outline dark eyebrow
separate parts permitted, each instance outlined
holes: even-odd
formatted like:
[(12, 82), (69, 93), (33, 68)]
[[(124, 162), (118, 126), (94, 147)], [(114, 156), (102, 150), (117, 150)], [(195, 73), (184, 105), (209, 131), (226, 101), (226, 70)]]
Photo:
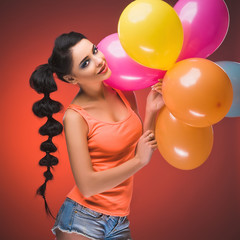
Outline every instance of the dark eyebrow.
[[(87, 56), (80, 62), (79, 66), (80, 65), (86, 60), (87, 60), (88, 56)], [(93, 43), (92, 52), (95, 46)]]

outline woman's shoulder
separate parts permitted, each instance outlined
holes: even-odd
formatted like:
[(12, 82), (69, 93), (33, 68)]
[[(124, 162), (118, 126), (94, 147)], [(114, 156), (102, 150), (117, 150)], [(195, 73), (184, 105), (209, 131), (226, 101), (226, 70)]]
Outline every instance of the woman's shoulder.
[(84, 123), (83, 117), (79, 112), (79, 108), (78, 110), (76, 105), (75, 107), (73, 104), (70, 104), (68, 108), (66, 110), (63, 117), (63, 122), (64, 124), (69, 123), (71, 124), (76, 123)]
[(85, 134), (86, 134), (86, 136), (89, 131), (89, 127), (85, 120), (83, 116), (73, 109), (71, 108), (67, 108), (63, 117), (63, 124), (65, 131), (71, 131), (74, 135), (74, 132), (77, 133), (80, 131)]

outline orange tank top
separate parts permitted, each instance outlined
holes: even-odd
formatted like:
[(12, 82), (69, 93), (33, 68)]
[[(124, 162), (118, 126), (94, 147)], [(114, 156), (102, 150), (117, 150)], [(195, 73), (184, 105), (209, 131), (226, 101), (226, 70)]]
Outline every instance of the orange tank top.
[[(105, 122), (97, 120), (89, 115), (85, 110), (78, 105), (70, 104), (68, 107), (79, 113), (85, 120), (88, 125), (89, 130), (87, 138), (88, 142), (88, 147), (94, 171), (101, 171), (115, 167), (127, 161), (135, 156), (135, 149), (143, 130), (141, 121), (137, 115), (132, 109), (129, 103), (121, 91), (117, 89), (114, 89), (118, 94), (124, 103), (128, 110), (128, 114), (126, 118), (118, 122)], [(73, 188), (67, 195), (67, 197), (90, 209), (109, 215), (116, 216), (127, 216), (129, 213), (133, 187), (133, 176), (132, 176), (117, 186), (104, 192), (92, 196), (87, 198), (82, 195), (76, 185)]]

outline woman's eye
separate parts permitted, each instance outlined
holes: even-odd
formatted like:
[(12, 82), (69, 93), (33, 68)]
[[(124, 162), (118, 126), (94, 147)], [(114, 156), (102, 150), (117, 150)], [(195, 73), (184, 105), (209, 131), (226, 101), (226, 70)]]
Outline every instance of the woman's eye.
[(81, 64), (81, 68), (84, 68), (88, 66), (90, 61), (91, 60), (87, 60), (85, 61)]
[(93, 54), (94, 54), (98, 53), (98, 49), (95, 45), (93, 49)]

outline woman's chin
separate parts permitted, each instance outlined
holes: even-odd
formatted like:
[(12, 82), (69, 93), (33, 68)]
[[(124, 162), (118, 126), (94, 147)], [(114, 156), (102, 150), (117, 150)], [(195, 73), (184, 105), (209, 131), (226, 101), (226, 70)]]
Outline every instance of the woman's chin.
[(111, 75), (112, 73), (110, 69), (108, 67), (108, 71), (104, 74), (103, 79), (103, 81), (108, 79)]

